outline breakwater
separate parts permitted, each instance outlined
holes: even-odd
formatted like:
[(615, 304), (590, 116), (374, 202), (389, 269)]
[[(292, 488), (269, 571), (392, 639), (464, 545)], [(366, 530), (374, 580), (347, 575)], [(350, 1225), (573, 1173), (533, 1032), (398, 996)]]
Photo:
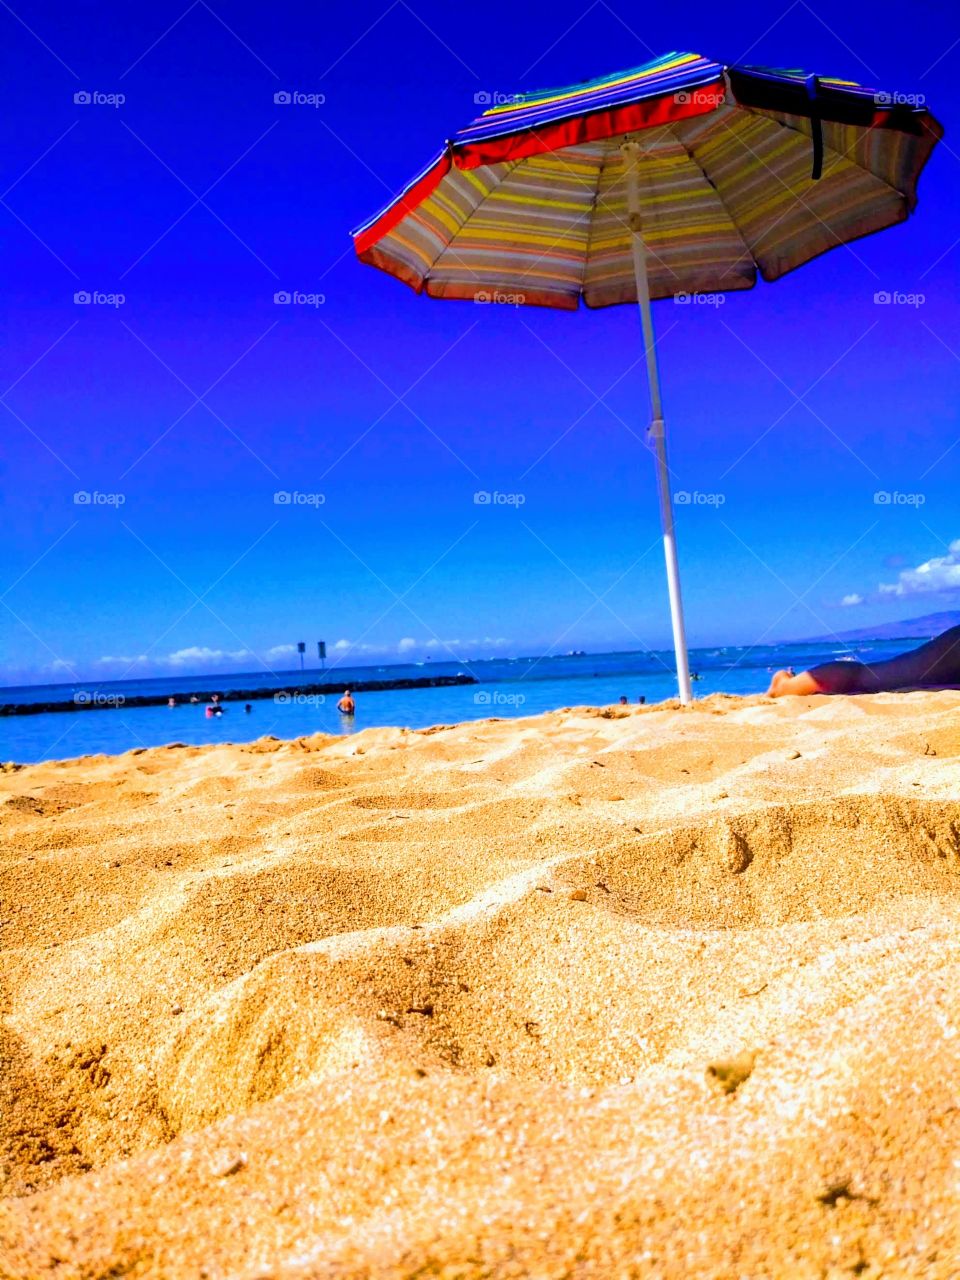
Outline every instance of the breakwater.
[[(258, 688), (242, 690), (192, 690), (185, 693), (139, 694), (124, 695), (102, 690), (77, 691), (70, 700), (0, 704), (0, 716), (155, 706), (166, 706), (172, 697), (177, 704), (208, 703), (215, 697), (222, 704), (270, 699), (280, 702), (307, 697), (321, 697), (342, 693), (347, 686), (342, 682), (294, 684), (284, 688)], [(362, 693), (409, 689), (459, 686), (479, 683), (474, 676), (467, 675), (439, 676), (357, 681), (349, 685), (352, 692)]]

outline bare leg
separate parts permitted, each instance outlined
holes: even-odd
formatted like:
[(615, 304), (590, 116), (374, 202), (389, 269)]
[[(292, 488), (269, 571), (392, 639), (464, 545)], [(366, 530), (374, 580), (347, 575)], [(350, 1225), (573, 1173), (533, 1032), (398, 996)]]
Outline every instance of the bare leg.
[(798, 675), (783, 671), (775, 673), (768, 691), (769, 696), (820, 693), (861, 693), (910, 688), (960, 685), (960, 626), (950, 629), (916, 649), (887, 660), (870, 665), (854, 662), (833, 662), (820, 665)]
[(779, 671), (774, 674), (768, 692), (769, 696), (871, 692), (879, 691), (870, 681), (871, 669), (859, 663), (849, 662), (834, 662), (820, 665), (797, 675), (787, 671)]

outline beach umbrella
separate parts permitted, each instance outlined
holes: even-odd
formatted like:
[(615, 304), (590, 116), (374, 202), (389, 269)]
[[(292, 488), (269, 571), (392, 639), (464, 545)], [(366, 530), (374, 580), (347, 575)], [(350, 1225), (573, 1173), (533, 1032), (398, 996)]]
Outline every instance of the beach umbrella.
[(433, 298), (493, 301), (567, 309), (639, 303), (650, 397), (649, 441), (654, 449), (680, 699), (689, 702), (691, 692), (651, 299), (685, 299), (752, 288), (758, 275), (770, 282), (835, 247), (906, 220), (915, 207), (918, 176), (943, 130), (916, 94), (888, 93), (802, 71), (722, 64), (692, 53), (673, 53), (639, 68), (565, 88), (519, 94), (493, 106), (449, 140), (437, 156), (386, 207), (352, 233), (358, 257)]

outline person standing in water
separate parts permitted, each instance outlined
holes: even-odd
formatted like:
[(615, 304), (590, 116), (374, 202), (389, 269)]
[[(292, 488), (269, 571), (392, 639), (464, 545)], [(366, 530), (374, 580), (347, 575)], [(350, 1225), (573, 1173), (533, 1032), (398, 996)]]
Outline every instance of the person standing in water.
[(349, 689), (347, 689), (337, 704), (337, 709), (343, 714), (349, 716), (354, 716), (356, 707), (355, 702)]
[(839, 661), (822, 664), (796, 675), (791, 668), (775, 672), (767, 693), (773, 697), (789, 695), (872, 693), (910, 688), (960, 687), (960, 626), (955, 626), (917, 648), (886, 660), (870, 664), (858, 662)]

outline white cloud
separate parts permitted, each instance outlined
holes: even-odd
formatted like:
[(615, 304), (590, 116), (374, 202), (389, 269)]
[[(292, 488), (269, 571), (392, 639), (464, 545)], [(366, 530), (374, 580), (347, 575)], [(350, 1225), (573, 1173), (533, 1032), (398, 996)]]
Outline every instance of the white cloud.
[(270, 660), (281, 657), (291, 655), (296, 652), (296, 646), (292, 643), (288, 644), (281, 644), (271, 647), (266, 654), (266, 658)]
[(960, 538), (950, 543), (948, 554), (934, 557), (914, 568), (902, 570), (894, 583), (881, 583), (879, 589), (881, 594), (896, 596), (926, 595), (960, 591)]
[(417, 641), (410, 637), (403, 637), (399, 642), (397, 648), (399, 653), (403, 654), (409, 652), (417, 647)]
[(158, 657), (158, 661), (174, 666), (181, 666), (190, 663), (207, 662), (219, 656), (220, 652), (205, 646), (189, 646), (165, 656)]
[(183, 666), (219, 662), (226, 660), (236, 661), (253, 656), (250, 650), (227, 651), (201, 646), (191, 646), (157, 659), (159, 663), (179, 668)]
[(857, 606), (863, 603), (865, 597), (855, 592), (845, 595), (840, 602), (842, 606)]
[(151, 666), (158, 668), (169, 668), (177, 670), (227, 661), (240, 661), (255, 657), (252, 651), (244, 649), (231, 651), (211, 648), (207, 646), (190, 646), (167, 654), (105, 655), (96, 660), (97, 666), (114, 666), (118, 665), (128, 668)]

